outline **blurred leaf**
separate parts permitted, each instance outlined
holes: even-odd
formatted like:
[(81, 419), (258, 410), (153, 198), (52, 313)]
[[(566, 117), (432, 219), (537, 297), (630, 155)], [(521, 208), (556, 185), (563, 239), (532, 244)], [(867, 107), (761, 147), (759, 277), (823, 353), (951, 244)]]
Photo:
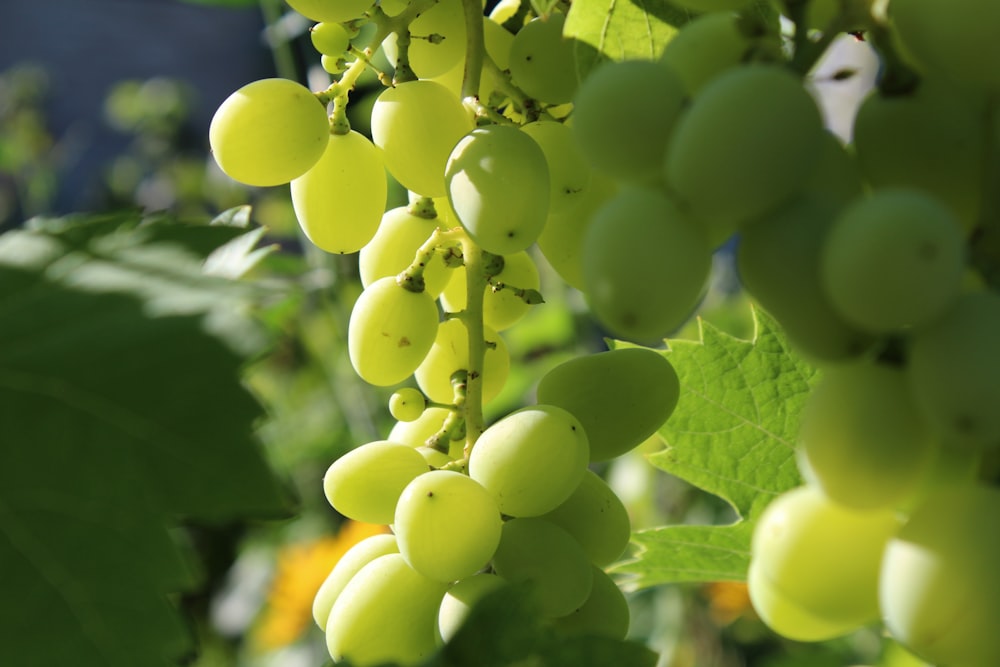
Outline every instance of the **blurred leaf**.
[(818, 379), (818, 371), (793, 354), (777, 324), (759, 309), (755, 313), (755, 336), (753, 341), (737, 339), (700, 320), (700, 341), (671, 340), (665, 354), (675, 367), (681, 382), (681, 397), (674, 413), (659, 432), (668, 446), (662, 451), (648, 456), (653, 465), (729, 502), (741, 519), (730, 526), (670, 526), (638, 532), (633, 539), (642, 549), (636, 560), (621, 565), (620, 571), (636, 575), (635, 583), (640, 586), (682, 581), (745, 580), (753, 524), (764, 508), (777, 494), (801, 484), (794, 453), (800, 414), (809, 391)]
[[(189, 632), (169, 601), (168, 594), (190, 586), (197, 575), (169, 531), (178, 518), (206, 521), (286, 515), (290, 502), (268, 466), (252, 432), (262, 410), (239, 380), (244, 357), (209, 331), (211, 318), (223, 302), (249, 304), (248, 291), (202, 273), (200, 258), (176, 243), (150, 240), (145, 228), (106, 216), (94, 220), (41, 224), (0, 237), (0, 491), (0, 574), (7, 602), (0, 614), (5, 639), (0, 644), (0, 665), (169, 666), (190, 649)], [(250, 323), (229, 330), (252, 331)]]

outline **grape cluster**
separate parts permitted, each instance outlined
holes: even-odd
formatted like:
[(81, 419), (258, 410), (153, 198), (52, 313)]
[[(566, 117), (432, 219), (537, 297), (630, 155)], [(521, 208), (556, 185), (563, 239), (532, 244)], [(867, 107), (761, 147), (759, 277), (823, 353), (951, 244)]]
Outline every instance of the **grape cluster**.
[[(745, 290), (780, 322), (792, 345), (824, 371), (804, 413), (797, 461), (807, 484), (774, 500), (755, 526), (748, 583), (755, 610), (778, 633), (798, 640), (825, 640), (882, 619), (888, 633), (920, 656), (950, 667), (1000, 665), (1000, 644), (989, 626), (1000, 613), (1000, 537), (995, 529), (1000, 491), (978, 480), (1000, 441), (1000, 298), (993, 290), (1000, 206), (994, 191), (1000, 170), (998, 41), (1000, 13), (989, 0), (890, 0), (883, 15), (867, 0), (772, 0), (770, 13), (754, 0), (674, 0), (692, 15), (656, 59), (603, 62), (582, 77), (560, 4), (542, 15), (517, 0), (504, 0), (486, 17), (462, 0), (288, 0), (291, 7), (318, 23), (310, 35), (334, 84), (316, 95), (292, 81), (269, 79), (243, 87), (221, 105), (209, 133), (216, 160), (227, 174), (250, 185), (290, 184), (297, 217), (307, 238), (330, 253), (357, 253), (364, 290), (351, 311), (347, 351), (358, 375), (373, 386), (399, 386), (388, 406), (397, 423), (385, 440), (364, 444), (334, 462), (324, 480), (329, 503), (347, 518), (392, 526), (392, 534), (366, 539), (339, 562), (316, 597), (314, 611), (335, 660), (417, 662), (450, 637), (473, 602), (499, 585), (523, 585), (554, 630), (624, 636), (629, 620), (623, 596), (602, 569), (622, 555), (630, 527), (620, 500), (587, 465), (625, 453), (658, 429), (678, 401), (677, 376), (663, 355), (644, 348), (618, 349), (566, 362), (540, 380), (536, 403), (485, 426), (481, 407), (500, 393), (511, 365), (502, 334), (542, 299), (533, 245), (568, 284), (582, 290), (596, 319), (614, 335), (638, 342), (658, 341), (687, 321), (706, 291), (714, 250), (732, 242)], [(872, 41), (883, 58), (880, 84), (858, 110), (849, 147), (830, 133), (804, 78), (836, 34), (851, 31)], [(344, 110), (357, 77), (380, 47), (393, 66), (371, 111), (371, 139), (349, 129)], [(386, 211), (386, 171), (411, 193), (408, 205)], [(789, 19), (795, 34), (782, 34), (777, 12)]]

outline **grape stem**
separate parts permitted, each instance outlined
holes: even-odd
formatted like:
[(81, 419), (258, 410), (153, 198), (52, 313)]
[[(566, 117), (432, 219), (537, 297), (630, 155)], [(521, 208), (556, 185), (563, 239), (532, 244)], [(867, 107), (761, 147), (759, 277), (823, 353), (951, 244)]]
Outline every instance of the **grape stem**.
[(468, 362), (465, 401), (463, 408), (466, 428), (466, 441), (464, 453), (467, 458), (470, 454), (475, 443), (485, 428), (483, 413), (483, 372), (486, 347), (484, 323), (484, 298), (487, 285), (487, 273), (484, 260), (484, 251), (467, 235), (462, 242), (462, 250), (466, 267), (466, 308), (458, 316), (466, 327), (468, 340)]

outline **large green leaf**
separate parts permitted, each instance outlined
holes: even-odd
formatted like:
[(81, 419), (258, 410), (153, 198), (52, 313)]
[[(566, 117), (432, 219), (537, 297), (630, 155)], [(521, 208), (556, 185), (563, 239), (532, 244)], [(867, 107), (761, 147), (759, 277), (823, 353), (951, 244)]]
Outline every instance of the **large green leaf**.
[[(255, 296), (248, 287), (203, 273), (202, 264), (210, 246), (240, 237), (246, 230), (190, 226), (153, 229), (131, 214), (58, 224), (54, 220), (0, 236), (0, 566), (5, 600), (0, 616), (5, 638), (0, 644), (0, 665), (166, 666), (191, 649), (189, 634), (168, 596), (194, 582), (197, 572), (171, 533), (178, 518), (212, 521), (288, 514), (289, 500), (272, 473), (252, 432), (262, 409), (239, 382), (246, 349), (261, 337), (244, 313)], [(180, 236), (188, 243), (155, 239)], [(211, 236), (213, 243), (198, 242), (199, 235)]]
[(666, 354), (680, 377), (681, 397), (674, 413), (659, 432), (668, 446), (648, 458), (653, 465), (727, 501), (740, 517), (736, 523), (719, 526), (677, 525), (642, 531), (633, 536), (641, 551), (636, 559), (622, 565), (620, 570), (635, 575), (638, 586), (687, 581), (744, 580), (748, 566), (752, 528), (759, 514), (775, 496), (802, 483), (795, 464), (794, 448), (801, 410), (809, 391), (819, 377), (816, 370), (792, 352), (777, 324), (765, 312), (755, 311), (756, 332), (752, 342), (735, 338), (702, 321), (699, 341), (671, 340)]

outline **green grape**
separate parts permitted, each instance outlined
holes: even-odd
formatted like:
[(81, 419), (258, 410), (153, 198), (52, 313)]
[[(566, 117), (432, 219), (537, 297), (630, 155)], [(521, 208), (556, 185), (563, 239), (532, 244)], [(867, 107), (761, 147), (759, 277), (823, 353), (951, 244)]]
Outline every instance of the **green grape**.
[(399, 84), (382, 92), (373, 105), (371, 117), (372, 138), (375, 144), (383, 149), (385, 164), (391, 174), (407, 189), (425, 197), (442, 197), (446, 192), (444, 174), (449, 155), (457, 142), (473, 128), (472, 120), (457, 97), (445, 87), (432, 81), (416, 80)]
[(328, 469), (323, 480), (324, 492), (331, 506), (341, 514), (357, 521), (378, 524), (389, 524), (393, 522), (397, 500), (405, 487), (418, 476), (428, 471), (428, 466), (423, 457), (410, 446), (389, 441), (374, 441), (356, 448), (337, 459)]
[(995, 529), (1000, 507), (1000, 489), (974, 484), (962, 484), (934, 492), (913, 512), (896, 537), (889, 542), (882, 564), (879, 594), (885, 625), (890, 635), (916, 654), (934, 664), (967, 667), (992, 667), (1000, 663), (1000, 643), (996, 635), (996, 620), (1000, 615), (1000, 574), (996, 568), (1000, 558), (1000, 534)]
[(447, 592), (440, 607), (438, 617), (438, 629), (443, 642), (449, 641), (458, 630), (476, 603), (486, 595), (506, 585), (505, 580), (495, 574), (483, 572), (463, 579), (454, 584)]
[[(484, 45), (487, 53), (495, 64), (500, 72), (506, 70), (511, 42), (515, 36), (488, 17), (483, 17), (484, 31)], [(485, 103), (491, 104), (490, 99), (495, 95), (504, 95), (500, 92), (504, 83), (503, 78), (494, 73), (492, 69), (484, 65), (480, 74), (480, 85), (478, 93), (479, 99)], [(456, 96), (461, 97), (465, 70), (465, 59), (459, 58), (452, 68), (442, 74), (429, 78), (443, 85), (453, 92)]]
[(373, 666), (385, 662), (393, 662), (406, 666), (421, 663), (435, 651), (437, 612), (447, 588), (446, 584), (427, 578), (411, 568), (400, 553), (379, 556), (360, 569), (342, 590), (333, 605), (326, 628), (327, 649), (335, 662), (345, 660), (359, 667)]
[(820, 641), (846, 633), (879, 618), (877, 586), (880, 564), (886, 543), (899, 527), (894, 512), (887, 510), (860, 512), (848, 509), (831, 502), (816, 487), (803, 486), (784, 493), (768, 505), (754, 529), (748, 585), (751, 601), (763, 621), (777, 633), (798, 641)]
[(777, 318), (794, 348), (807, 357), (824, 361), (838, 361), (858, 357), (873, 345), (874, 337), (861, 331), (846, 321), (834, 308), (821, 284), (818, 266), (822, 240), (842, 208), (837, 199), (808, 193), (797, 197), (773, 214), (746, 226), (742, 231), (736, 257), (737, 268), (743, 285), (752, 297)]
[(581, 85), (574, 100), (573, 131), (581, 151), (593, 169), (602, 171), (615, 178), (637, 183), (654, 185), (662, 179), (662, 164), (673, 129), (688, 101), (682, 80), (673, 70), (651, 61), (634, 60), (606, 62), (597, 67)]
[(893, 0), (888, 6), (888, 16), (898, 38), (920, 67), (933, 72), (939, 72), (948, 78), (957, 82), (995, 90), (1000, 83), (1000, 69), (995, 64), (1000, 61), (1000, 40), (995, 39), (1000, 32), (1000, 5), (992, 0), (952, 0), (946, 3), (935, 0)]
[(895, 507), (918, 490), (935, 462), (936, 442), (915, 405), (904, 372), (897, 368), (870, 363), (831, 366), (808, 397), (800, 433), (800, 460), (805, 478), (819, 486), (830, 499), (845, 506), (860, 510)]
[(363, 380), (377, 386), (389, 386), (403, 381), (416, 370), (433, 345), (438, 327), (438, 312), (434, 298), (425, 291), (413, 292), (399, 285), (393, 276), (377, 280), (365, 289), (353, 307), (348, 328), (348, 352), (354, 369)]
[(409, 422), (400, 421), (395, 424), (388, 435), (389, 440), (406, 444), (413, 447), (419, 447), (425, 445), (427, 440), (440, 430), (445, 420), (450, 413), (450, 409), (438, 407), (427, 407), (417, 420)]
[(321, 629), (325, 629), (333, 605), (340, 593), (355, 574), (365, 565), (380, 556), (399, 552), (395, 535), (383, 534), (369, 537), (354, 545), (341, 556), (314, 596), (312, 611), (314, 620)]
[(340, 23), (360, 17), (373, 6), (373, 0), (286, 0), (287, 4), (298, 13), (316, 22)]
[[(408, 50), (409, 66), (422, 79), (439, 76), (463, 61), (466, 47), (466, 31), (462, 4), (462, 0), (439, 0), (415, 19), (409, 27), (411, 41)], [(397, 37), (393, 32), (381, 45), (389, 62), (395, 66), (398, 58)], [(432, 35), (438, 36), (432, 40), (426, 39)]]
[(908, 358), (908, 376), (917, 402), (924, 415), (946, 442), (978, 449), (1000, 445), (1000, 357), (997, 353), (997, 343), (1000, 339), (1000, 297), (991, 291), (963, 294), (942, 317), (912, 335)]
[(602, 461), (614, 458), (632, 449), (658, 430), (672, 413), (678, 401), (680, 390), (678, 377), (671, 363), (660, 353), (645, 348), (624, 348), (574, 358), (551, 369), (539, 382), (536, 390), (537, 402), (562, 407), (579, 419), (588, 436), (591, 462)]
[(413, 480), (403, 491), (396, 506), (394, 525), (400, 551), (412, 567), (421, 574), (437, 581), (451, 582), (473, 575), (490, 561), (499, 543), (503, 523), (496, 500), (484, 487), (470, 477), (455, 471), (435, 470), (423, 474)]
[(390, 397), (389, 404), (390, 414), (396, 419), (402, 422), (411, 422), (417, 420), (423, 413), (426, 407), (426, 400), (423, 394), (417, 389), (411, 387), (407, 387), (395, 391)]
[(439, 469), (453, 462), (455, 459), (447, 453), (441, 451), (429, 446), (418, 446), (415, 450), (422, 455), (429, 466), (435, 469)]
[[(425, 358), (416, 370), (415, 376), (420, 387), (431, 400), (440, 403), (449, 404), (454, 402), (454, 392), (450, 378), (456, 371), (468, 369), (468, 335), (465, 325), (458, 319), (450, 319), (441, 323), (432, 346)], [(510, 357), (505, 343), (497, 333), (486, 327), (485, 340), (489, 343), (494, 343), (493, 347), (487, 346), (483, 364), (482, 383), (482, 394), (484, 403), (493, 399), (504, 386), (510, 369)]]
[(596, 171), (592, 173), (590, 186), (582, 194), (582, 198), (572, 210), (562, 213), (550, 213), (542, 232), (537, 241), (538, 248), (548, 262), (561, 278), (574, 288), (582, 291), (584, 287), (582, 260), (582, 247), (586, 229), (594, 212), (614, 195), (618, 189), (616, 181), (610, 177)]
[(613, 579), (597, 566), (592, 568), (593, 579), (591, 592), (584, 604), (569, 614), (553, 620), (553, 627), (563, 634), (574, 635), (601, 636), (624, 641), (628, 632), (630, 623), (630, 610), (627, 599)]
[(811, 171), (823, 137), (823, 123), (818, 107), (799, 79), (786, 68), (764, 64), (751, 64), (734, 68), (716, 77), (702, 89), (676, 127), (665, 162), (666, 182), (676, 195), (681, 206), (697, 217), (734, 229), (774, 209), (799, 189)]
[(547, 405), (535, 405), (516, 410), (488, 427), (476, 442), (469, 459), (469, 474), (496, 497), (503, 514), (518, 517), (537, 516), (551, 511), (567, 500), (583, 480), (589, 459), (589, 449), (584, 428), (573, 415), (559, 407)]
[[(631, 524), (626, 508), (616, 494), (601, 478), (588, 469), (581, 482), (565, 502), (540, 517), (563, 528), (581, 545), (591, 562), (598, 567), (608, 566), (620, 558), (628, 545), (631, 535)], [(626, 419), (620, 418), (622, 424)]]
[(901, 189), (884, 189), (851, 204), (839, 215), (825, 238), (820, 256), (820, 279), (832, 304), (847, 321), (864, 330), (879, 333), (898, 331), (911, 326), (920, 326), (939, 316), (953, 301), (959, 293), (965, 268), (964, 238), (961, 228), (953, 214), (936, 199), (917, 190)]
[(385, 207), (387, 192), (387, 182), (384, 165), (380, 152), (366, 137), (352, 130), (347, 134), (330, 134), (327, 148), (320, 160), (304, 174), (291, 182), (291, 197), (296, 216), (305, 235), (319, 248), (329, 253), (354, 253), (366, 245), (376, 233)]
[(548, 167), (550, 187), (549, 208), (550, 216), (574, 210), (583, 198), (590, 184), (591, 178), (591, 170), (586, 163), (577, 144), (572, 130), (567, 124), (550, 121), (536, 121), (522, 125), (521, 130), (533, 139), (542, 150)]
[(543, 617), (555, 618), (569, 614), (582, 606), (590, 595), (593, 584), (593, 568), (582, 549), (565, 530), (549, 522), (535, 518), (514, 518), (504, 523), (500, 542), (492, 561), (494, 571), (502, 578), (512, 583), (527, 585), (529, 596), (537, 606)]
[(235, 180), (251, 186), (273, 186), (287, 183), (303, 174), (319, 161), (329, 142), (329, 125), (325, 108), (307, 88), (294, 81), (270, 77), (247, 84), (230, 95), (217, 109), (210, 124), (209, 137), (212, 153), (221, 170)]
[(337, 57), (325, 55), (322, 55), (320, 61), (321, 67), (330, 74), (335, 75), (340, 74), (346, 70), (348, 64), (345, 58), (341, 56)]
[(971, 230), (978, 223), (983, 187), (983, 170), (987, 145), (983, 140), (982, 105), (974, 102), (966, 95), (937, 79), (925, 78), (916, 89), (905, 94), (888, 95), (877, 91), (870, 94), (859, 107), (853, 124), (853, 144), (858, 163), (867, 181), (875, 188), (911, 187), (936, 197), (951, 208), (966, 230)]
[(833, 201), (846, 203), (861, 196), (865, 189), (864, 181), (858, 161), (847, 150), (838, 137), (829, 131), (825, 131), (814, 168), (801, 189), (803, 193), (829, 198)]
[[(365, 288), (380, 278), (396, 275), (408, 268), (414, 261), (418, 250), (442, 224), (442, 218), (426, 218), (410, 212), (408, 207), (402, 206), (385, 211), (374, 237), (361, 250), (359, 256), (359, 270), (362, 283)], [(425, 266), (423, 275), (426, 291), (436, 298), (451, 278), (452, 271), (446, 266), (441, 255), (436, 252)]]
[(725, 12), (703, 14), (683, 25), (667, 44), (659, 60), (677, 73), (689, 95), (696, 95), (705, 84), (720, 74), (748, 61), (754, 55), (780, 55), (780, 39), (777, 33), (764, 31), (742, 19), (736, 14)]
[(704, 291), (711, 267), (711, 252), (703, 229), (684, 216), (673, 202), (658, 191), (636, 188), (621, 191), (596, 211), (586, 231), (581, 253), (585, 293), (594, 316), (614, 334), (636, 341), (652, 341), (670, 333), (682, 325), (691, 314)]
[[(485, 290), (483, 309), (483, 320), (485, 325), (496, 331), (507, 329), (519, 321), (528, 312), (530, 304), (510, 289), (497, 289), (487, 286)], [(528, 253), (523, 251), (504, 257), (504, 267), (492, 280), (495, 285), (505, 284), (515, 288), (537, 290), (540, 286), (540, 278), (534, 261)], [(460, 312), (466, 308), (466, 272), (464, 266), (454, 269), (451, 279), (441, 294), (441, 303), (447, 312)]]
[(509, 66), (512, 82), (530, 97), (549, 104), (563, 104), (571, 101), (578, 85), (574, 53), (574, 40), (563, 37), (564, 14), (554, 12), (531, 20), (518, 31), (511, 44), (509, 56)]
[(346, 52), (350, 42), (350, 36), (344, 26), (338, 23), (322, 22), (310, 27), (310, 36), (313, 46), (320, 54), (336, 58), (342, 57)]
[(445, 171), (448, 199), (459, 221), (476, 243), (492, 254), (507, 255), (522, 251), (535, 242), (544, 227), (549, 205), (549, 174), (543, 151), (533, 139), (513, 126), (490, 125), (473, 130), (459, 140), (450, 153)]

